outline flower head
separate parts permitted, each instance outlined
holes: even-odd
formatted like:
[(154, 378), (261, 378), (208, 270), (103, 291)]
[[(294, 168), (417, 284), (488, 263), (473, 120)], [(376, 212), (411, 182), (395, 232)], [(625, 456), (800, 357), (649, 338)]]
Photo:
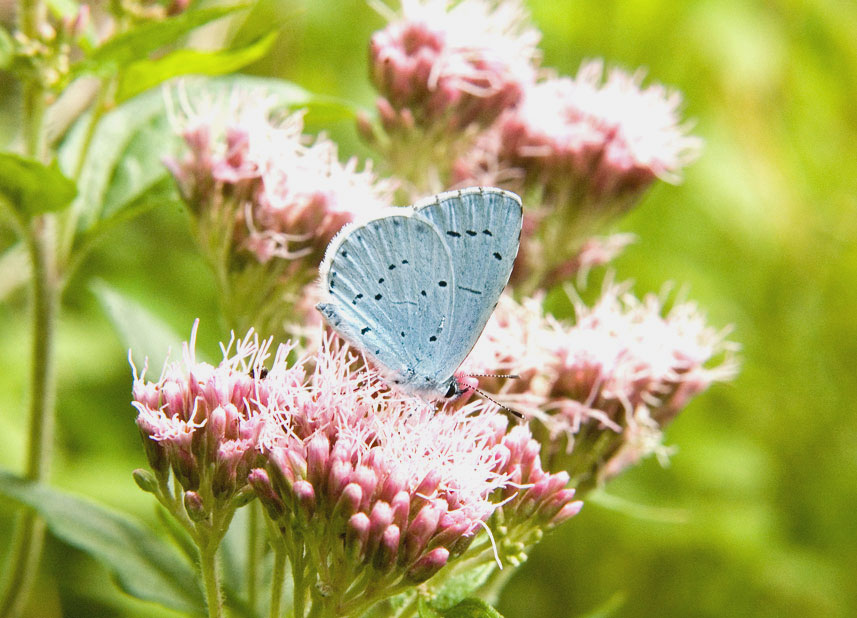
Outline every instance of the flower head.
[(174, 122), (189, 148), (184, 159), (167, 161), (185, 197), (197, 216), (213, 219), (212, 224), (231, 225), (234, 230), (232, 238), (237, 250), (250, 251), (262, 264), (276, 257), (291, 259), (311, 254), (319, 259), (332, 236), (346, 223), (390, 204), (393, 186), (390, 182), (377, 179), (368, 163), (361, 172), (354, 158), (343, 164), (339, 163), (336, 144), (325, 138), (311, 139), (303, 134), (303, 112), (284, 114), (275, 97), (261, 92), (235, 91), (229, 96), (191, 104), (184, 90), (179, 90)]
[(437, 126), (460, 130), (474, 123), (486, 127), (504, 110), (516, 104), (525, 88), (535, 77), (534, 63), (539, 33), (528, 24), (526, 13), (518, 1), (500, 2), (493, 0), (402, 0), (401, 16), (393, 16), (387, 28), (375, 33), (370, 44), (371, 77), (384, 99), (378, 106), (386, 129), (417, 127), (430, 128)]
[(244, 340), (237, 340), (235, 353), (231, 355), (231, 346), (224, 348), (224, 360), (216, 367), (195, 359), (195, 328), (190, 343), (185, 345), (182, 362), (167, 362), (158, 381), (145, 380), (145, 372), (134, 378), (132, 404), (138, 411), (137, 421), (149, 462), (159, 482), (166, 486), (170, 472), (185, 493), (194, 492), (190, 499), (197, 511), (209, 513), (248, 491), (247, 476), (253, 466), (258, 465), (259, 457), (257, 442), (263, 427), (263, 418), (258, 411), (259, 402), (267, 401), (268, 391), (265, 381), (258, 379), (270, 342), (260, 342), (251, 331)]
[(521, 378), (484, 386), (537, 422), (536, 434), (546, 445), (550, 470), (568, 469), (574, 485), (602, 482), (648, 454), (660, 452), (661, 430), (675, 417), (693, 396), (706, 389), (712, 382), (730, 379), (738, 368), (732, 353), (735, 346), (724, 340), (724, 333), (710, 328), (693, 303), (678, 303), (665, 312), (663, 301), (653, 294), (638, 301), (624, 286), (609, 284), (596, 304), (591, 307), (576, 302), (576, 323), (571, 327), (543, 313), (540, 299), (527, 299), (521, 306), (507, 297), (502, 300), (464, 367), (474, 372), (500, 371), (518, 374)]
[[(436, 410), (423, 401), (388, 390), (371, 369), (359, 366), (347, 347), (337, 348), (328, 338), (311, 362), (314, 368), (304, 384), (288, 383), (268, 398), (261, 441), (267, 464), (251, 473), (251, 483), (283, 535), (286, 545), (310, 558), (320, 586), (333, 590), (336, 586), (328, 577), (335, 565), (347, 564), (356, 575), (329, 599), (338, 612), (347, 613), (357, 601), (341, 595), (352, 585), (369, 589), (379, 599), (391, 593), (397, 581), (422, 582), (465, 551), (503, 499), (513, 500), (520, 486), (550, 477), (538, 465), (538, 445), (531, 446), (526, 464), (521, 464), (520, 431), (506, 434), (506, 418), (482, 400), (461, 407)], [(529, 509), (542, 514), (529, 525), (549, 527), (558, 521), (558, 513), (574, 494), (564, 490), (568, 477), (561, 477), (527, 503)], [(506, 511), (511, 519), (516, 511), (511, 502)], [(276, 376), (269, 374), (266, 381), (277, 385)], [(372, 572), (374, 576), (357, 578), (357, 574)]]
[(304, 287), (317, 276), (317, 269), (329, 241), (343, 225), (359, 217), (367, 217), (391, 204), (394, 183), (377, 178), (368, 163), (361, 170), (355, 158), (340, 164), (335, 143), (323, 137), (313, 139), (303, 135), (303, 112), (285, 113), (274, 95), (259, 91), (236, 90), (227, 95), (200, 96), (191, 103), (187, 90), (180, 88), (174, 92), (173, 115), (176, 128), (188, 147), (183, 157), (166, 161), (192, 214), (197, 241), (215, 272), (224, 276), (223, 299), (224, 311), (237, 329), (252, 326), (265, 333), (280, 331), (284, 325), (294, 321), (292, 308)]
[(681, 179), (681, 170), (696, 157), (701, 145), (700, 139), (689, 135), (680, 118), (681, 95), (658, 84), (642, 88), (643, 72), (629, 74), (619, 69), (611, 69), (603, 79), (603, 62), (594, 61), (583, 64), (576, 78), (555, 78), (542, 81), (528, 89), (520, 105), (506, 114), (500, 122), (502, 141), (501, 157), (511, 166), (523, 168), (533, 180), (557, 191), (562, 184), (570, 195), (579, 195), (589, 200), (602, 203), (637, 195), (657, 177), (674, 183)]

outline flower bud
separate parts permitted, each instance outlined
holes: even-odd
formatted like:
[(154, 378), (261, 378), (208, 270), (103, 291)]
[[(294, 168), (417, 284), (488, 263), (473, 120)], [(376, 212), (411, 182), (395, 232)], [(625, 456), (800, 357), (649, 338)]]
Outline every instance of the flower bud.
[(194, 491), (185, 491), (183, 497), (184, 508), (191, 520), (199, 522), (205, 519), (208, 514), (202, 499), (200, 495)]
[(409, 581), (415, 584), (424, 582), (431, 577), (446, 564), (450, 554), (446, 548), (439, 547), (432, 550), (420, 558), (407, 572), (406, 576)]
[(135, 482), (139, 488), (146, 492), (156, 494), (159, 489), (158, 483), (154, 476), (149, 471), (141, 469), (135, 469), (132, 474)]

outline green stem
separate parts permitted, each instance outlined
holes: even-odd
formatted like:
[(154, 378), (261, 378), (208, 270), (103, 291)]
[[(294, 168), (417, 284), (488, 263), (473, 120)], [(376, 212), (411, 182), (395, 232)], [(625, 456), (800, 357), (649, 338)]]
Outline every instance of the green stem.
[[(248, 603), (255, 616), (257, 606), (257, 600), (258, 566), (260, 562), (259, 542), (260, 522), (259, 523), (260, 507), (261, 508), (257, 500), (248, 505), (249, 513), (247, 521), (248, 530), (247, 549), (247, 593)], [(274, 576), (276, 577), (276, 563)], [(276, 605), (279, 606), (279, 598)], [(274, 606), (272, 597), (272, 608)]]
[(269, 614), (270, 618), (279, 618), (282, 595), (285, 573), (286, 553), (282, 543), (278, 542), (274, 544), (274, 563), (271, 584), (271, 590), (270, 609)]
[(223, 614), (220, 578), (217, 566), (217, 551), (218, 543), (209, 541), (200, 547), (200, 564), (208, 610), (208, 614), (209, 618), (222, 618)]
[[(27, 240), (32, 266), (32, 290), (31, 307), (32, 325), (29, 419), (29, 428), (24, 477), (40, 483), (48, 478), (50, 468), (54, 421), (55, 388), (54, 353), (56, 317), (59, 305), (60, 287), (54, 260), (55, 238), (49, 217), (39, 217), (33, 221)], [(34, 511), (25, 512), (17, 529), (7, 564), (6, 587), (0, 600), (0, 616), (16, 616), (22, 610), (36, 574), (44, 537), (44, 526)]]
[(293, 585), (293, 618), (304, 618), (305, 614), (306, 593), (305, 584), (305, 561), (303, 555), (295, 555), (292, 565)]

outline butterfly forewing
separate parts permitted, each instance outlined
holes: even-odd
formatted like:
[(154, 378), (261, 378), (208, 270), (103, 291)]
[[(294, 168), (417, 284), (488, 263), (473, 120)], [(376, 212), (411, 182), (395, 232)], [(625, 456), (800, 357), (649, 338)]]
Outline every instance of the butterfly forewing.
[(475, 188), (441, 194), (414, 207), (417, 215), (430, 221), (435, 225), (451, 253), (455, 282), (452, 311), (449, 317), (449, 328), (445, 331), (444, 358), (432, 358), (423, 370), (437, 376), (440, 381), (452, 375), (472, 349), (490, 317), (509, 278), (519, 245), (522, 222), (522, 206), (519, 198), (510, 192), (491, 188)]
[(412, 209), (395, 209), (391, 214), (362, 224), (344, 228), (328, 249), (321, 271), (324, 299), (318, 307), (332, 327), (390, 371), (394, 383), (435, 363), (430, 359), (442, 357), (445, 353), (441, 348), (453, 309), (454, 276), (449, 249), (430, 222), (412, 216)]

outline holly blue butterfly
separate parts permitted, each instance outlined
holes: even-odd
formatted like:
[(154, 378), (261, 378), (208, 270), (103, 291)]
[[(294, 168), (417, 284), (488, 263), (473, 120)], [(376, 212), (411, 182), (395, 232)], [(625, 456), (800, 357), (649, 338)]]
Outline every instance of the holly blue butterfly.
[(454, 374), (480, 336), (510, 276), (519, 245), (522, 222), (522, 204), (518, 195), (496, 188), (476, 187), (439, 194), (409, 207), (388, 209), (379, 217), (345, 226), (329, 244), (320, 271), (323, 301), (316, 306), (331, 327), (375, 362), (386, 379), (404, 392), (427, 399), (454, 398), (466, 391)]

